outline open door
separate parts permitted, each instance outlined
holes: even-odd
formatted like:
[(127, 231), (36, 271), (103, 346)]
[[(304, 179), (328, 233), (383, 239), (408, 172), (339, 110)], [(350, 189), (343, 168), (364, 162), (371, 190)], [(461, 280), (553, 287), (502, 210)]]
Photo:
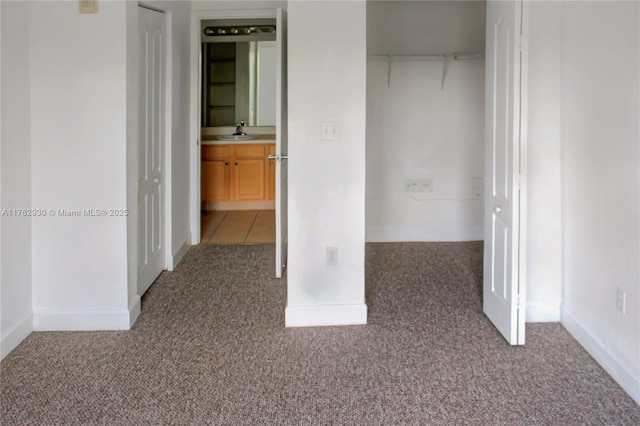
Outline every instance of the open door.
[(524, 161), (522, 161), (523, 135), (521, 119), (523, 55), (522, 34), (523, 0), (491, 1), (487, 3), (485, 139), (485, 170), (486, 180), (485, 211), (483, 307), (485, 313), (511, 345), (520, 345), (525, 343), (525, 291), (522, 267), (524, 241), (520, 224), (523, 198), (521, 188)]
[(164, 183), (165, 176), (164, 165), (165, 111), (164, 107), (166, 86), (165, 81), (165, 68), (166, 18), (164, 14), (141, 6), (138, 10), (139, 16), (139, 109), (138, 180), (138, 294), (142, 295), (154, 281), (165, 267), (165, 240), (164, 236), (165, 216)]
[(281, 278), (286, 265), (287, 257), (287, 200), (288, 194), (287, 190), (288, 176), (287, 158), (288, 146), (287, 83), (287, 59), (286, 28), (286, 12), (282, 9), (277, 9), (276, 25), (277, 31), (276, 39), (277, 51), (276, 114), (276, 144), (275, 148), (276, 172), (276, 257), (276, 277)]

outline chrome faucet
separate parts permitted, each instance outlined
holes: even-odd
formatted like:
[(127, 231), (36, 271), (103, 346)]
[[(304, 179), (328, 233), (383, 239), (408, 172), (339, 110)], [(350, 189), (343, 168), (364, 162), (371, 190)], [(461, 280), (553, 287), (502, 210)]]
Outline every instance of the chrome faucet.
[(246, 126), (244, 120), (241, 120), (240, 123), (236, 124), (236, 129), (235, 133), (232, 134), (235, 136), (244, 136), (247, 134), (242, 131), (242, 127)]

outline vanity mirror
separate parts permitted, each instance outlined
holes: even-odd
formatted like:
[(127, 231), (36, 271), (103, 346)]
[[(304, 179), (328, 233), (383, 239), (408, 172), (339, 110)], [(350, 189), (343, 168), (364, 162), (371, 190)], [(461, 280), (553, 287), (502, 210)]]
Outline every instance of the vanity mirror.
[(202, 127), (234, 126), (243, 119), (249, 126), (274, 126), (276, 118), (275, 110), (276, 98), (276, 67), (277, 57), (275, 37), (275, 20), (222, 20), (204, 21), (202, 27)]

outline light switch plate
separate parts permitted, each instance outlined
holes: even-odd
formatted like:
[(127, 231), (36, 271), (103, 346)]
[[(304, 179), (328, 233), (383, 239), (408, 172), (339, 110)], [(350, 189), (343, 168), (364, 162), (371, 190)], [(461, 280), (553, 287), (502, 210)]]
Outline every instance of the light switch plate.
[(321, 122), (321, 140), (328, 140), (335, 141), (340, 140), (341, 136), (340, 122)]
[(82, 14), (91, 14), (98, 13), (98, 0), (80, 0), (78, 1), (79, 5), (79, 13)]

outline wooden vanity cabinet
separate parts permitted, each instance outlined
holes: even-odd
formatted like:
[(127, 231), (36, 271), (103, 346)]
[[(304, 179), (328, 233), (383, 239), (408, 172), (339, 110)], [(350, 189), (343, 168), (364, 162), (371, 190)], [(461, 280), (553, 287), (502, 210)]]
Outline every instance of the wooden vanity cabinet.
[(233, 189), (233, 199), (238, 201), (261, 200), (265, 199), (265, 145), (237, 145), (233, 147), (234, 154), (233, 173), (233, 177), (231, 185)]
[(275, 152), (274, 144), (239, 144), (237, 145), (202, 145), (201, 184), (201, 202), (203, 210), (233, 210), (274, 208), (275, 192), (275, 163), (267, 158), (270, 152)]
[(222, 201), (230, 201), (230, 173), (231, 151), (230, 146), (203, 146), (202, 152), (201, 175), (201, 200), (203, 204)]

